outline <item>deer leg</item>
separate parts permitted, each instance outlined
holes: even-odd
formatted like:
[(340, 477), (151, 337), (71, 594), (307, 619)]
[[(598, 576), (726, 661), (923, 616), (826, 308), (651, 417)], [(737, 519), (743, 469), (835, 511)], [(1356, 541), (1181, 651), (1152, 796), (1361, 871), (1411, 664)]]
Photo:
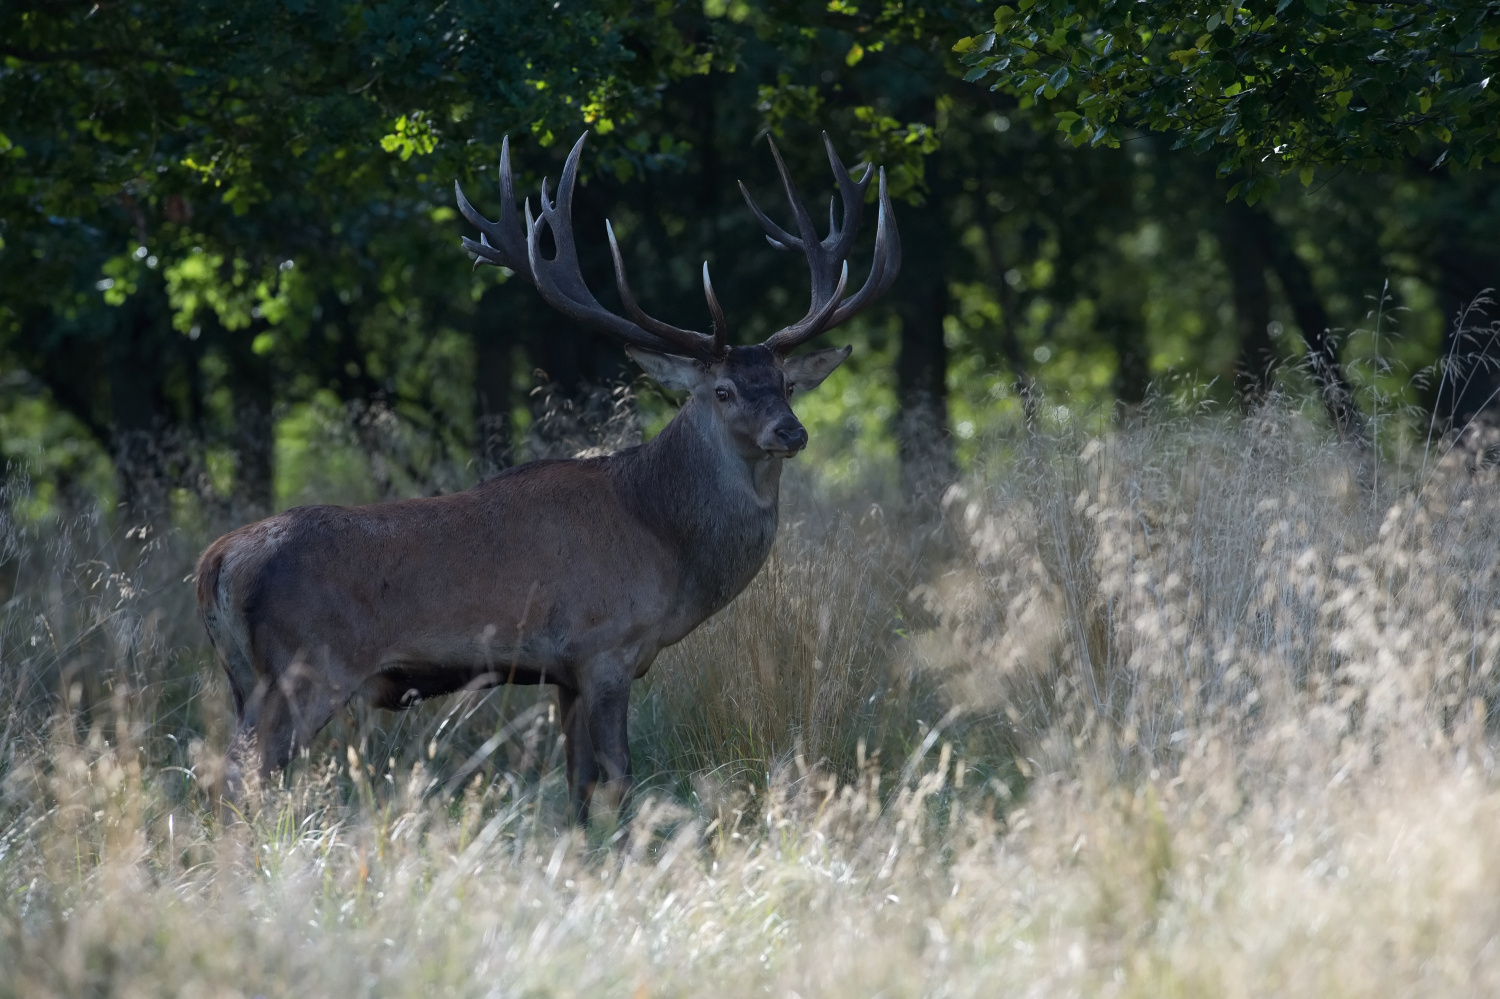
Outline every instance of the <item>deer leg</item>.
[[(253, 729), (261, 756), (261, 776), (266, 778), (289, 763), (297, 749), (309, 746), (316, 735), (327, 723), (348, 695), (340, 696), (307, 664), (298, 657), (272, 681), (262, 683), (256, 693), (252, 711), (247, 712), (247, 720)], [(242, 721), (242, 730), (247, 727)]]
[(598, 780), (599, 768), (589, 735), (586, 711), (577, 692), (558, 685), (559, 715), (565, 738), (566, 772), (574, 823), (583, 826), (587, 824), (590, 800)]
[(241, 804), (244, 799), (244, 772), (247, 761), (254, 756), (256, 743), (254, 724), (247, 725), (242, 711), (239, 724), (225, 754), (222, 773), (216, 788), (218, 795), (223, 801), (233, 805)]
[(633, 782), (627, 732), (628, 702), (632, 670), (600, 670), (604, 675), (595, 674), (584, 693), (588, 732), (598, 767), (604, 771), (606, 800), (615, 808), (622, 810), (629, 796)]

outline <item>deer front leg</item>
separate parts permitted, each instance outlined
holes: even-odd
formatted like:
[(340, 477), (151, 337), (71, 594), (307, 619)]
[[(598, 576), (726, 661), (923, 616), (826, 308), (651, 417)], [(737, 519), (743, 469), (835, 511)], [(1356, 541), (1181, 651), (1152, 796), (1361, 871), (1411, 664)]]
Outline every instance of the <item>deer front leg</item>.
[(590, 800), (598, 780), (599, 768), (588, 730), (587, 714), (577, 692), (562, 686), (557, 686), (559, 716), (565, 739), (566, 771), (573, 821), (582, 827), (587, 824)]
[(583, 694), (584, 706), (587, 713), (587, 732), (594, 751), (597, 768), (603, 770), (605, 780), (602, 797), (607, 806), (621, 815), (633, 785), (627, 726), (629, 690), (634, 671), (611, 662), (593, 670)]

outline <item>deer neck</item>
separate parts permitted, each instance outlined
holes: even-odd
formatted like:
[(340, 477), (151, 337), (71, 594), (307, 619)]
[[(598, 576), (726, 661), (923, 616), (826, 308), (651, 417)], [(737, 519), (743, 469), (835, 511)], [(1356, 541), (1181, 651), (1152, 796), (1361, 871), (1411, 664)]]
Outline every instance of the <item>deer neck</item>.
[(769, 554), (777, 528), (781, 459), (762, 457), (747, 459), (736, 450), (723, 426), (704, 405), (690, 399), (661, 433), (631, 454), (623, 490), (645, 523), (674, 549), (679, 558), (681, 586), (678, 602), (687, 630), (731, 601), (754, 577)]
[(668, 427), (677, 431), (667, 443), (674, 452), (687, 457), (684, 468), (696, 482), (711, 484), (718, 498), (731, 503), (740, 502), (749, 510), (761, 512), (769, 510), (773, 518), (779, 502), (779, 481), (783, 462), (760, 453), (751, 458), (740, 453), (722, 422), (714, 418), (708, 406), (690, 398)]

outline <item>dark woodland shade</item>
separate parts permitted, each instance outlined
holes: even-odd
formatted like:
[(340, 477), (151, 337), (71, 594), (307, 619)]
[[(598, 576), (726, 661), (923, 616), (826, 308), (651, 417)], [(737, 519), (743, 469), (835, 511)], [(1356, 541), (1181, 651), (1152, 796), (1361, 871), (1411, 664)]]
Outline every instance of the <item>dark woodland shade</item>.
[[(211, 0), (196, 4), (0, 5), (0, 220), (0, 395), (7, 455), (23, 454), (60, 503), (88, 503), (101, 487), (148, 519), (169, 516), (174, 489), (193, 492), (239, 517), (288, 498), (272, 488), (300, 474), (275, 467), (278, 414), (337, 399), (381, 495), (464, 484), (439, 478), (474, 455), (487, 471), (544, 448), (513, 432), (512, 414), (528, 406), (541, 425), (546, 399), (585, 413), (599, 387), (631, 375), (613, 336), (586, 334), (520, 282), (479, 287), (456, 263), (448, 184), (493, 160), (508, 129), (528, 166), (556, 177), (568, 151), (548, 142), (577, 128), (577, 94), (611, 94), (591, 148), (601, 157), (591, 182), (540, 207), (599, 220), (612, 210), (634, 213), (620, 321), (663, 342), (634, 302), (696, 310), (702, 251), (713, 253), (713, 297), (741, 340), (762, 339), (803, 313), (809, 277), (766, 246), (734, 183), (769, 194), (782, 176), (753, 137), (769, 130), (788, 169), (809, 180), (822, 170), (818, 128), (885, 167), (889, 200), (902, 208), (902, 278), (891, 286), (867, 342), (892, 360), (898, 407), (888, 423), (907, 471), (956, 444), (945, 435), (952, 371), (1000, 370), (1034, 426), (1042, 391), (1087, 406), (1140, 397), (1167, 362), (1228, 403), (1237, 384), (1250, 404), (1306, 356), (1333, 429), (1358, 428), (1362, 396), (1342, 392), (1347, 337), (1389, 277), (1396, 363), (1430, 375), (1398, 401), (1448, 429), (1495, 410), (1497, 344), (1480, 312), (1456, 335), (1453, 322), (1484, 288), (1500, 286), (1500, 205), (1492, 167), (1455, 170), (1455, 160), (1494, 147), (1498, 87), (1473, 87), (1488, 70), (1489, 6), (1445, 0), (1418, 6), (1340, 3), (1247, 39), (1239, 21), (1221, 25), (1185, 80), (1143, 76), (1152, 100), (1169, 87), (1206, 85), (1233, 60), (1300, 59), (1293, 32), (1313, 21), (1338, 32), (1338, 53), (1394, 86), (1311, 95), (1324, 138), (1351, 123), (1418, 146), (1366, 170), (1316, 171), (1307, 197), (1292, 173), (1254, 204), (1254, 216), (1225, 223), (1225, 193), (1248, 178), (1216, 169), (1237, 133), (1214, 130), (1206, 153), (1149, 128), (1119, 148), (1073, 144), (1085, 126), (1053, 117), (1071, 107), (1082, 73), (1033, 106), (953, 74), (947, 41), (993, 28), (992, 9), (923, 4), (921, 37), (871, 9), (848, 13), (777, 8), (744, 25), (691, 10), (611, 3), (583, 5), (562, 22), (550, 3), (385, 4), (381, 17), (350, 21), (330, 6)], [(1418, 130), (1389, 128), (1419, 74), (1401, 68), (1430, 58), (1455, 66)], [(575, 247), (580, 272), (600, 291), (615, 263), (608, 238)], [(509, 191), (496, 224), (515, 236), (510, 258), (529, 262), (524, 211)], [(843, 268), (809, 262), (812, 304), (829, 301)], [(1407, 32), (1381, 43), (1361, 20), (1417, 17)], [(1265, 91), (1246, 100), (1293, 118), (1307, 107)], [(394, 422), (423, 445), (394, 455), (380, 429)], [(782, 233), (818, 253), (793, 200)], [(1160, 2), (1129, 16), (1198, 17), (1191, 5)], [(286, 311), (252, 315), (262, 283)], [(1376, 66), (1366, 58), (1386, 42), (1402, 45)], [(1062, 8), (1034, 6), (1026, 18), (1050, 19)], [(733, 340), (716, 314), (711, 334)], [(1345, 140), (1309, 148), (1349, 152)]]

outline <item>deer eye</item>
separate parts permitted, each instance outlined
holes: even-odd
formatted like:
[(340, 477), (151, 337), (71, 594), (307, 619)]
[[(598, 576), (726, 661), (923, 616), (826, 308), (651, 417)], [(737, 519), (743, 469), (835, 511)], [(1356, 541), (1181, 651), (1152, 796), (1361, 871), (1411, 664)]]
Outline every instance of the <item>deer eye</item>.
[(727, 402), (730, 395), (728, 388), (721, 386), (716, 388), (716, 396), (720, 402)]

